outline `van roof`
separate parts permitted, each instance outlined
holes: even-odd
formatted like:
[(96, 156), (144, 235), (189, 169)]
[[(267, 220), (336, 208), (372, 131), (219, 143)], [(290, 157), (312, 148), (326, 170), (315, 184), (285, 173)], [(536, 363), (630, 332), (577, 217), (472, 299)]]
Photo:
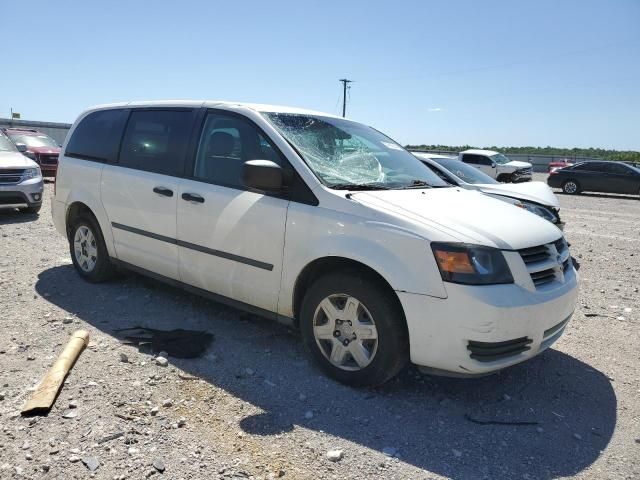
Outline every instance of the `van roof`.
[(161, 101), (136, 101), (97, 105), (86, 110), (87, 112), (96, 110), (129, 107), (127, 108), (144, 107), (200, 107), (221, 108), (233, 110), (238, 109), (248, 109), (260, 112), (286, 113), (315, 115), (327, 117), (342, 118), (332, 114), (295, 107), (252, 103), (209, 100), (163, 100)]

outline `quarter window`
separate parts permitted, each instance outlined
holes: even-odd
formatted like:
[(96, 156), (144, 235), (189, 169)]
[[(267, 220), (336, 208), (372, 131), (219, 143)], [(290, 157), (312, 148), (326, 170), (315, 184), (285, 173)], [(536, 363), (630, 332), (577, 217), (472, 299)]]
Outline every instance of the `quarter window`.
[(270, 160), (282, 166), (284, 163), (280, 155), (273, 146), (258, 130), (252, 123), (240, 117), (215, 112), (207, 115), (198, 148), (194, 170), (194, 178), (234, 188), (245, 188), (241, 176), (243, 163), (249, 160)]
[(192, 119), (192, 112), (183, 110), (135, 110), (131, 113), (122, 144), (119, 161), (122, 166), (168, 175), (183, 175), (184, 165)]
[(99, 161), (115, 162), (118, 154), (118, 150), (124, 127), (126, 121), (127, 111), (121, 109), (98, 110), (89, 114), (77, 125), (66, 147), (65, 155)]

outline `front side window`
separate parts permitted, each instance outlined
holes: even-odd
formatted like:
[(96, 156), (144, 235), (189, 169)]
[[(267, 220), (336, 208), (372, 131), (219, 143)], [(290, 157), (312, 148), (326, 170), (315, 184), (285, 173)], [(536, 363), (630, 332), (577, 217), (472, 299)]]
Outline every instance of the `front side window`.
[(130, 116), (122, 143), (119, 161), (122, 166), (168, 175), (181, 175), (184, 169), (184, 165), (191, 125), (192, 112), (181, 110), (133, 110)]
[(251, 122), (235, 115), (231, 115), (215, 112), (207, 115), (199, 143), (193, 175), (196, 179), (234, 188), (245, 188), (242, 179), (242, 169), (244, 162), (251, 160), (271, 160), (283, 167), (284, 163), (280, 155), (266, 138), (258, 130)]
[(491, 160), (497, 164), (505, 164), (510, 162), (509, 158), (502, 154), (498, 153), (489, 157)]
[(632, 169), (629, 167), (625, 165), (613, 163), (608, 163), (610, 164), (606, 164), (607, 170), (609, 173), (621, 175), (629, 175), (634, 173)]
[(117, 161), (118, 150), (127, 117), (127, 111), (119, 109), (93, 111), (82, 119), (73, 132), (66, 147), (65, 155), (74, 157), (107, 162), (113, 162)]
[(42, 147), (57, 148), (58, 146), (57, 142), (50, 137), (46, 135), (42, 134), (34, 135), (11, 134), (9, 135), (14, 143), (22, 143), (29, 147), (33, 147), (37, 148)]
[(386, 189), (437, 186), (448, 186), (445, 182), (429, 169), (424, 167), (420, 161), (395, 142), (381, 133), (370, 127), (343, 119), (305, 114), (263, 112), (264, 117), (272, 124), (287, 141), (295, 147), (309, 167), (324, 185), (330, 188), (341, 189)]
[(472, 167), (456, 159), (437, 159), (436, 162), (445, 168), (450, 172), (465, 182), (471, 184), (497, 184), (500, 183), (480, 170), (474, 167)]
[(0, 133), (0, 151), (11, 152), (16, 152), (17, 148), (15, 146), (4, 134)]

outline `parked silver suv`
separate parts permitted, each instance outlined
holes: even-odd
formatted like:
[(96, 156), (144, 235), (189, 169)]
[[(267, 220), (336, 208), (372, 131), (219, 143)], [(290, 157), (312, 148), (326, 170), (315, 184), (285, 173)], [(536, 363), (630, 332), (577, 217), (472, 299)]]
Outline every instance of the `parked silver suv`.
[(0, 133), (0, 207), (17, 207), (21, 212), (30, 213), (38, 213), (41, 207), (43, 191), (43, 180), (41, 171), (38, 164), (21, 153), (16, 147), (4, 134)]

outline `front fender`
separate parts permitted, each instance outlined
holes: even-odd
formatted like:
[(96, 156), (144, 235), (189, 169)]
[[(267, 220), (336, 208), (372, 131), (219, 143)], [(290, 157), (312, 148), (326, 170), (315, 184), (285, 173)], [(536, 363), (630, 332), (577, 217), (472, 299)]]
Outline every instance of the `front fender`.
[(289, 209), (287, 220), (281, 291), (278, 310), (281, 315), (293, 317), (293, 298), (296, 281), (306, 266), (318, 259), (328, 257), (340, 257), (359, 262), (373, 269), (385, 279), (394, 290), (443, 298), (447, 296), (438, 268), (427, 240), (410, 231), (391, 224), (359, 218), (348, 214), (322, 209), (322, 215), (318, 214), (318, 208), (292, 203)]

